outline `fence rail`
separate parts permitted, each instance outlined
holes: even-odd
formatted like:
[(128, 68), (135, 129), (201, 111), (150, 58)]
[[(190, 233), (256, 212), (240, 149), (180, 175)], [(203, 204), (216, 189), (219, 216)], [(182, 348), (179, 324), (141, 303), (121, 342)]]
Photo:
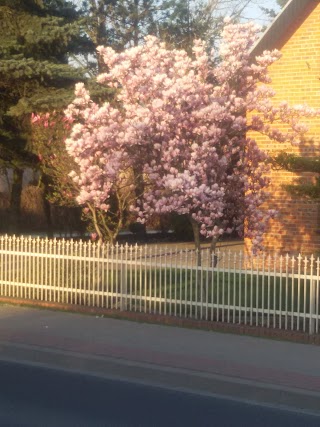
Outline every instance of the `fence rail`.
[(201, 267), (197, 265), (197, 251), (153, 246), (110, 245), (81, 241), (0, 236), (0, 296), (132, 311), (162, 314), (215, 321), (253, 325), (272, 328), (302, 331), (312, 334), (319, 333), (319, 285), (320, 259), (313, 257), (295, 257), (263, 254), (256, 258), (240, 252), (217, 252), (212, 255), (208, 249), (201, 251), (202, 260)]

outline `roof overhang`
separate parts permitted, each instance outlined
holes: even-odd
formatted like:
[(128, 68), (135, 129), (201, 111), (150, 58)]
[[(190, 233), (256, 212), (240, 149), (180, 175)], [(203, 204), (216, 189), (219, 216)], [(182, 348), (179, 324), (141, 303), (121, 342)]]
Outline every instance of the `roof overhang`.
[(306, 14), (308, 14), (319, 4), (320, 0), (290, 0), (277, 16), (261, 37), (252, 48), (250, 54), (253, 57), (261, 54), (265, 50), (272, 50), (276, 48), (280, 49), (281, 40), (283, 40), (288, 31), (300, 18)]

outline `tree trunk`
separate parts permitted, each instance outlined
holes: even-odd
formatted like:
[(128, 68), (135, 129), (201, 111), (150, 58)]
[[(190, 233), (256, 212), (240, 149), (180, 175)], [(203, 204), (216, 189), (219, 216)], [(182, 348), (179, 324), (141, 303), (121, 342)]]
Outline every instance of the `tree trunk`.
[(139, 44), (139, 0), (134, 0), (134, 6), (133, 25), (133, 39), (134, 45), (136, 48)]
[[(135, 196), (136, 200), (139, 199), (142, 201), (143, 195), (145, 191), (145, 185), (143, 177), (142, 168), (142, 166), (135, 166), (137, 167), (133, 167), (133, 171), (135, 188), (134, 187)], [(146, 238), (146, 224), (144, 223), (139, 227), (141, 231), (139, 233), (145, 240)], [(143, 205), (141, 205), (141, 209), (143, 209)]]
[(13, 171), (12, 183), (11, 190), (9, 212), (9, 221), (8, 232), (16, 234), (20, 232), (21, 226), (21, 198), (23, 182), (24, 169), (14, 168)]
[(210, 247), (210, 251), (212, 263), (213, 268), (214, 267), (216, 267), (218, 260), (218, 258), (216, 254), (215, 255), (216, 247), (216, 246), (218, 242), (219, 238), (219, 236), (213, 236), (211, 242)]
[(49, 238), (53, 238), (53, 226), (52, 219), (51, 206), (49, 202), (46, 197), (49, 192), (49, 187), (48, 180), (46, 176), (44, 176), (42, 180), (43, 184), (43, 195), (44, 211), (46, 219), (47, 225), (47, 234)]
[(200, 266), (201, 266), (201, 249), (200, 234), (200, 230), (199, 223), (196, 221), (190, 216), (189, 218), (192, 226), (193, 233), (195, 246), (197, 259), (197, 265)]

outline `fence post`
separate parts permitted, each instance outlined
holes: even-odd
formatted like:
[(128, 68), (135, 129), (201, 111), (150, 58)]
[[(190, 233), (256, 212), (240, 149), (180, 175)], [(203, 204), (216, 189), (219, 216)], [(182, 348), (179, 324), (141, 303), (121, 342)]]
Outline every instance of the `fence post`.
[(124, 247), (122, 246), (120, 247), (121, 259), (121, 270), (120, 281), (121, 279), (120, 286), (120, 291), (121, 295), (120, 300), (120, 311), (125, 311), (127, 308), (127, 259), (127, 255), (124, 260)]
[(310, 280), (310, 315), (309, 330), (309, 334), (311, 335), (315, 333), (316, 320), (315, 319), (313, 316), (315, 314), (316, 300), (316, 291), (315, 280)]

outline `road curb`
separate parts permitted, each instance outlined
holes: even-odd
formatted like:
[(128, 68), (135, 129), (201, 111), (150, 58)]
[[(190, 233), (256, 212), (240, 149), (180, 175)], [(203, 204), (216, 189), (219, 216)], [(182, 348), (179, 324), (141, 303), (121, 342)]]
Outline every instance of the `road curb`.
[(319, 402), (320, 398), (320, 393), (289, 387), (275, 385), (228, 376), (178, 368), (166, 367), (149, 363), (144, 363), (118, 358), (92, 355), (35, 346), (1, 341), (0, 346), (0, 361), (12, 362), (96, 376), (103, 378), (113, 379), (153, 386), (196, 394), (218, 397), (222, 397), (254, 404), (259, 404), (316, 415), (320, 416)]
[(43, 301), (20, 299), (21, 298), (0, 297), (0, 303), (4, 304), (24, 306), (32, 308), (41, 308), (59, 311), (65, 311), (69, 312), (107, 317), (118, 319), (171, 326), (193, 329), (207, 330), (217, 332), (251, 336), (253, 337), (273, 339), (283, 341), (287, 341), (304, 344), (320, 345), (320, 334), (310, 334), (297, 331), (293, 331), (281, 329), (277, 329), (248, 325), (211, 321), (191, 319), (160, 314), (152, 314), (114, 310), (96, 307), (79, 306), (71, 304), (43, 302)]

